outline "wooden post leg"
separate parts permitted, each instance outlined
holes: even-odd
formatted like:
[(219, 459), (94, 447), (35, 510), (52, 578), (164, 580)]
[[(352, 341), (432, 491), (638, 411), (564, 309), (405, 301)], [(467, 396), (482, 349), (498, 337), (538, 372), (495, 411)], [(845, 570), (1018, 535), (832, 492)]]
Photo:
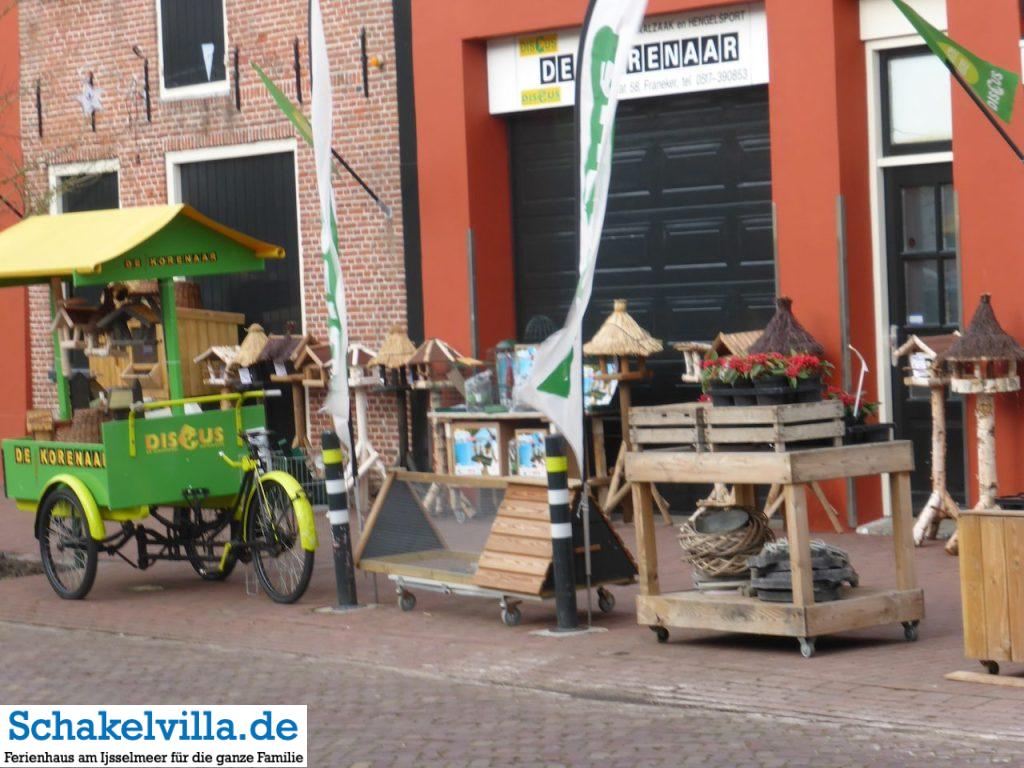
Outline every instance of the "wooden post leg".
[(784, 488), (788, 541), (789, 545), (793, 601), (793, 605), (800, 609), (814, 604), (813, 581), (813, 568), (811, 560), (806, 494), (805, 486), (787, 484)]
[(839, 519), (838, 512), (826, 497), (820, 485), (817, 481), (812, 481), (811, 485), (812, 491), (823, 507), (836, 533), (843, 533), (844, 529)]
[(656, 543), (653, 517), (651, 485), (647, 483), (632, 483), (633, 506), (635, 513), (635, 523), (640, 591), (641, 595), (659, 595), (660, 591), (658, 576)]
[(891, 474), (889, 480), (897, 585), (898, 589), (914, 589), (917, 585), (912, 524), (910, 474), (906, 472)]
[(659, 491), (655, 485), (651, 483), (651, 487), (653, 499), (661, 514), (662, 518), (666, 525), (673, 525), (673, 521), (670, 512), (670, 507), (667, 501)]

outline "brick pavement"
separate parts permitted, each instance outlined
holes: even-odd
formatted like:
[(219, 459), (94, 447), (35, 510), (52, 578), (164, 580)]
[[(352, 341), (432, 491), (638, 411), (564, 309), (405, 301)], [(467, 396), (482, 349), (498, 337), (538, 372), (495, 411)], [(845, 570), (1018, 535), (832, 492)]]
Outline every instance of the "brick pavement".
[[(119, 562), (103, 561), (91, 598), (80, 603), (59, 602), (41, 576), (0, 582), (0, 620), (51, 627), (63, 627), (226, 646), (242, 654), (285, 651), (333, 663), (343, 659), (363, 666), (367, 673), (425, 675), (454, 683), (495, 684), (527, 691), (559, 692), (612, 707), (651, 703), (671, 712), (697, 706), (702, 713), (758, 713), (766, 717), (806, 719), (849, 728), (891, 729), (911, 734), (953, 733), (1024, 743), (1024, 728), (1019, 721), (1021, 690), (948, 682), (941, 675), (955, 669), (981, 669), (963, 658), (956, 562), (935, 545), (916, 551), (918, 573), (925, 587), (927, 614), (918, 644), (905, 643), (899, 626), (887, 626), (821, 639), (815, 659), (802, 660), (792, 640), (696, 632), (676, 632), (667, 645), (657, 645), (651, 632), (636, 625), (631, 596), (636, 589), (617, 588), (618, 608), (595, 621), (609, 632), (566, 640), (541, 639), (529, 633), (552, 624), (552, 606), (524, 604), (522, 626), (512, 629), (501, 626), (494, 603), (422, 593), (412, 615), (398, 612), (386, 581), (380, 580), (382, 607), (341, 616), (314, 613), (313, 608), (331, 603), (333, 584), (329, 551), (322, 551), (308, 596), (296, 606), (276, 606), (262, 596), (246, 596), (241, 570), (225, 584), (201, 583), (185, 564), (165, 564), (140, 574)], [(892, 575), (887, 538), (825, 537), (849, 549), (865, 584), (889, 585)], [(658, 525), (663, 588), (683, 588), (688, 580), (676, 554), (672, 529)], [(28, 515), (0, 507), (0, 540), (31, 545)], [(361, 599), (373, 597), (366, 581), (360, 580)], [(632, 547), (632, 528), (624, 527), (623, 536)], [(160, 591), (138, 591), (139, 586), (158, 586)]]
[(322, 656), (240, 649), (217, 644), (159, 640), (81, 630), (65, 631), (0, 622), (5, 668), (0, 684), (0, 700), (5, 702), (83, 704), (106, 700), (127, 704), (234, 703), (256, 704), (302, 702), (308, 704), (310, 764), (314, 768), (389, 766), (627, 766), (725, 768), (754, 765), (774, 768), (880, 766), (928, 766), (1019, 765), (1024, 763), (1024, 744), (981, 739), (944, 731), (933, 733), (893, 731), (883, 734), (867, 725), (841, 725), (822, 719), (722, 712), (693, 706), (657, 707), (596, 700), (501, 686), (467, 684), (421, 673), (386, 671)]

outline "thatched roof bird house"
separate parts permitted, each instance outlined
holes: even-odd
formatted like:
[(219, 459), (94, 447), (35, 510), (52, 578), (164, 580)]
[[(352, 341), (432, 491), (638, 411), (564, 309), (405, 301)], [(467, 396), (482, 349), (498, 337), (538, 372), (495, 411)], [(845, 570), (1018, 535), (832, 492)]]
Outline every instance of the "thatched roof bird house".
[(396, 387), (405, 386), (406, 368), (411, 358), (416, 353), (416, 348), (401, 326), (396, 324), (391, 327), (376, 356), (370, 361), (369, 365), (380, 369), (381, 377), (387, 386)]
[(1019, 390), (1018, 362), (1024, 359), (1024, 348), (1001, 327), (993, 311), (990, 294), (983, 294), (967, 330), (944, 352), (936, 356), (937, 363), (944, 365), (949, 372), (952, 391), (967, 394), (1007, 392)]
[(975, 395), (976, 432), (977, 436), (979, 499), (975, 509), (988, 509), (998, 507), (995, 500), (997, 492), (994, 394), (1020, 390), (1018, 362), (1024, 359), (1024, 348), (1002, 329), (993, 311), (990, 294), (983, 294), (968, 328), (946, 351), (937, 357), (937, 363), (946, 366), (950, 376), (950, 387), (953, 392)]
[(789, 354), (808, 354), (824, 357), (824, 348), (797, 320), (792, 311), (792, 299), (780, 296), (777, 300), (776, 313), (765, 328), (760, 338), (749, 347), (748, 354), (770, 353)]
[(268, 341), (268, 337), (263, 328), (260, 324), (254, 323), (248, 328), (240, 346), (237, 362), (240, 367), (249, 367), (256, 364), (259, 360)]
[[(653, 337), (637, 323), (627, 310), (628, 305), (626, 299), (615, 299), (613, 306), (613, 310), (593, 337), (583, 347), (584, 355), (599, 358), (597, 378), (614, 378), (621, 381), (628, 378), (639, 379), (646, 376), (645, 358), (663, 351), (663, 343)], [(607, 374), (608, 358), (613, 358), (617, 361), (616, 374)], [(639, 365), (635, 368), (630, 367), (633, 360), (638, 361)]]

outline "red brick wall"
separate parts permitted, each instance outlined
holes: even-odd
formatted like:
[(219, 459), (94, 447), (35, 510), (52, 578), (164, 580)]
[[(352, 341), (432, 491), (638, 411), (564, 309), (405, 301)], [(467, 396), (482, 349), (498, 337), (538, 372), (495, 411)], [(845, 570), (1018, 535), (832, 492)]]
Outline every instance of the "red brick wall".
[[(130, 206), (168, 202), (165, 159), (166, 152), (291, 138), (294, 134), (249, 65), (257, 62), (294, 99), (293, 39), (300, 38), (303, 90), (308, 114), (309, 90), (306, 0), (227, 0), (228, 73), (232, 81), (229, 95), (180, 101), (160, 101), (156, 0), (93, 0), (90, 4), (21, 0), (20, 8), (21, 93), (33, 94), (38, 80), (42, 88), (44, 136), (38, 137), (34, 99), (23, 98), (21, 115), (22, 145), (32, 188), (44, 206), (50, 165), (116, 158), (120, 161), (121, 205)], [(391, 226), (356, 183), (347, 178), (336, 180), (341, 257), (346, 284), (352, 339), (376, 348), (391, 323), (406, 323), (400, 194), (397, 106), (391, 3), (387, 0), (350, 0), (344, 3), (322, 2), (335, 96), (335, 147), (395, 211)], [(306, 331), (324, 337), (326, 312), (322, 300), (322, 271), (319, 250), (319, 209), (311, 151), (300, 140), (298, 150), (300, 237), (303, 261)], [(55, 390), (47, 375), (52, 365), (46, 290), (31, 290), (32, 394), (36, 408), (56, 405)], [(371, 397), (372, 438), (376, 447), (392, 457), (396, 449), (395, 411), (388, 399)], [(103, 92), (103, 110), (97, 114), (95, 134), (74, 98), (82, 88), (81, 75), (90, 71)], [(143, 64), (131, 51), (137, 44), (150, 61), (153, 122), (146, 123), (144, 104), (129, 110), (133, 77), (141, 94)], [(363, 97), (359, 31), (366, 27), (369, 55), (383, 58), (383, 69), (370, 69), (370, 99)], [(241, 113), (235, 110), (231, 53), (240, 47)], [(320, 398), (314, 398), (311, 407), (314, 436), (328, 421), (318, 413)]]

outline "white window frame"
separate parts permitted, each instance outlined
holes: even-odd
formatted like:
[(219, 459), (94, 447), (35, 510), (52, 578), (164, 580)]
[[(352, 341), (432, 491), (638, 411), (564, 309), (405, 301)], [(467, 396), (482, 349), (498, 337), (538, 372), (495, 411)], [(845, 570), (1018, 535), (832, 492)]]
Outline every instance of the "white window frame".
[(161, 0), (154, 0), (157, 25), (158, 69), (159, 91), (161, 101), (176, 101), (188, 99), (197, 99), (217, 97), (230, 94), (231, 88), (231, 71), (228, 65), (229, 37), (227, 7), (227, 0), (221, 0), (222, 4), (224, 38), (223, 47), (225, 78), (221, 80), (184, 86), (165, 88), (163, 52)]
[(50, 193), (49, 209), (51, 214), (55, 215), (63, 213), (62, 206), (62, 195), (57, 194), (60, 180), (67, 177), (109, 173), (113, 172), (118, 174), (118, 208), (121, 207), (121, 192), (120, 161), (116, 158), (51, 165), (48, 170), (48, 186)]

